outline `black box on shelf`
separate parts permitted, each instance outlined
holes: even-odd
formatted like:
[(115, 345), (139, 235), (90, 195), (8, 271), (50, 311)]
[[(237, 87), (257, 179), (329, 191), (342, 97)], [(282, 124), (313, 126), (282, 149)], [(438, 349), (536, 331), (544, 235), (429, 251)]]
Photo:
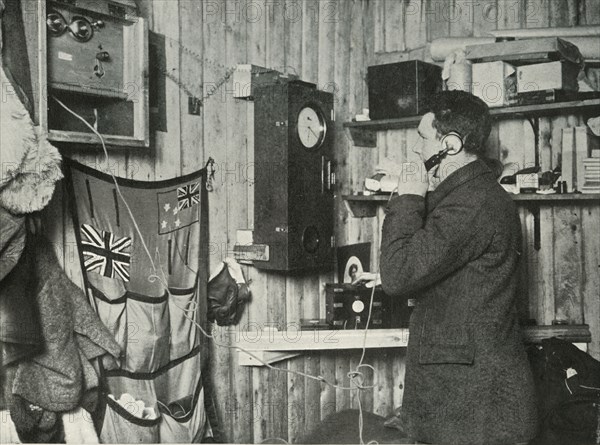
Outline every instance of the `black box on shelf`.
[(371, 120), (390, 119), (423, 114), (426, 110), (428, 98), (442, 90), (442, 81), (441, 76), (442, 68), (436, 65), (415, 60), (368, 67), (368, 78), (369, 110)]
[(527, 105), (533, 105), (569, 101), (584, 100), (598, 98), (600, 97), (600, 92), (596, 91), (586, 92), (576, 92), (552, 89), (547, 90), (535, 91), (519, 93), (517, 95), (517, 104), (522, 106)]
[[(393, 298), (384, 293), (380, 285), (374, 290), (363, 285), (341, 284), (326, 284), (326, 320), (330, 329), (364, 329), (367, 325), (367, 320), (370, 312), (369, 329), (407, 328), (414, 303), (412, 299), (400, 298)], [(371, 298), (373, 294), (373, 302), (371, 306)]]

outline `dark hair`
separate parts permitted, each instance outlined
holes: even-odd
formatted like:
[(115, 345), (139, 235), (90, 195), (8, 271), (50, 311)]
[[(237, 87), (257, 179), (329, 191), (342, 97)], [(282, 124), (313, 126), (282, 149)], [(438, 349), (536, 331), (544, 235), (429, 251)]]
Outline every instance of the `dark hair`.
[(491, 132), (491, 120), (488, 106), (479, 98), (464, 91), (454, 90), (456, 91), (444, 91), (437, 94), (430, 100), (430, 111), (434, 113), (435, 118), (433, 124), (439, 135), (442, 136), (452, 131), (457, 132), (463, 139), (465, 151), (480, 156), (484, 154), (484, 144)]

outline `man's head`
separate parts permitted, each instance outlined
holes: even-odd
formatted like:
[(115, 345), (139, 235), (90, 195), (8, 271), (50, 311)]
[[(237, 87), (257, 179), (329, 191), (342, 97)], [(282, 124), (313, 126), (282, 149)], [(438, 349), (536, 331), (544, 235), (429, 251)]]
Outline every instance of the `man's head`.
[(451, 131), (459, 134), (463, 141), (463, 148), (466, 153), (480, 157), (484, 155), (484, 145), (491, 130), (491, 120), (488, 106), (479, 98), (469, 93), (462, 91), (444, 91), (433, 97), (431, 101), (430, 111), (431, 115), (422, 123), (432, 126), (435, 130), (437, 139), (440, 140)]
[(484, 144), (491, 130), (491, 122), (487, 105), (477, 97), (462, 91), (445, 91), (434, 96), (431, 101), (430, 112), (426, 113), (421, 120), (418, 129), (420, 140), (412, 150), (422, 158), (420, 159), (424, 162), (441, 151), (447, 149), (456, 156), (446, 156), (439, 167), (434, 169), (430, 173), (430, 190), (435, 189), (444, 178), (461, 166), (473, 161), (478, 157), (484, 157)]

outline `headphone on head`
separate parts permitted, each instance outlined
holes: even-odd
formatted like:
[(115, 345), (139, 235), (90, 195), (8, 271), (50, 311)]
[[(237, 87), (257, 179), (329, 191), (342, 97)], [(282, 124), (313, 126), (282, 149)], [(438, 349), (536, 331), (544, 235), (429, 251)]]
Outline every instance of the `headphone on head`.
[(464, 146), (464, 142), (462, 137), (458, 132), (451, 131), (442, 137), (441, 141), (442, 149), (443, 154), (451, 155), (455, 155), (462, 151)]
[(464, 146), (464, 141), (461, 135), (457, 132), (451, 131), (444, 135), (441, 140), (441, 145), (442, 149), (436, 154), (425, 161), (425, 165), (427, 172), (441, 163), (442, 159), (448, 155), (453, 156), (461, 152)]

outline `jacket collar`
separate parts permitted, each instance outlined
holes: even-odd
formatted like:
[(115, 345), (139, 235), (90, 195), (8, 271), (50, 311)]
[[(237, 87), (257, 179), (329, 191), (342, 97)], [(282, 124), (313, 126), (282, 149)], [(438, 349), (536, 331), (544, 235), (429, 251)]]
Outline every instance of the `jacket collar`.
[(440, 201), (452, 191), (463, 184), (479, 176), (486, 174), (492, 174), (492, 172), (483, 160), (478, 159), (465, 165), (452, 173), (443, 181), (439, 185), (436, 189), (427, 195), (428, 212), (432, 210), (438, 205)]

